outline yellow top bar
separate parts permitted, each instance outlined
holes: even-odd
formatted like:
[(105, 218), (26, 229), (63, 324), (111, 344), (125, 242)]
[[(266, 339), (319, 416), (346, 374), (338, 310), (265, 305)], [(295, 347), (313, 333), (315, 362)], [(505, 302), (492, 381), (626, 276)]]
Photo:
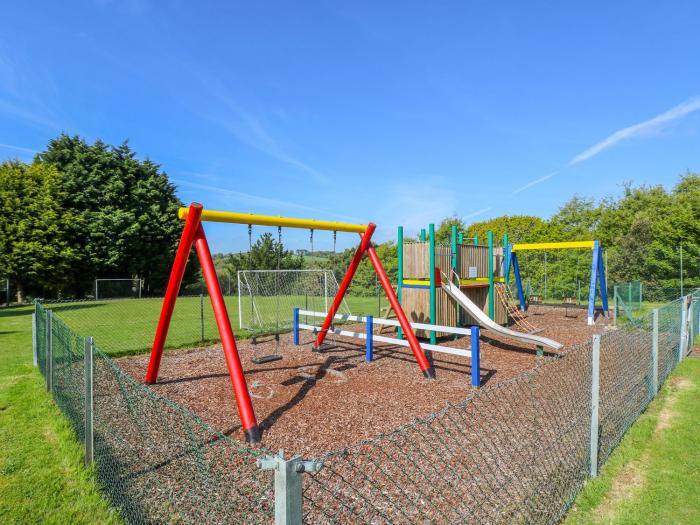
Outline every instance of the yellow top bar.
[[(364, 233), (367, 229), (367, 225), (315, 220), (263, 215), (255, 214), (220, 211), (203, 209), (201, 217), (201, 221), (220, 222), (268, 226), (279, 226), (289, 228), (295, 228), (347, 232)], [(184, 220), (187, 216), (188, 212), (188, 208), (179, 208), (178, 214), (179, 218)]]
[(593, 249), (595, 241), (591, 240), (592, 241), (581, 241), (559, 242), (528, 243), (513, 244), (512, 251), (538, 250), (561, 249), (567, 249), (586, 248)]

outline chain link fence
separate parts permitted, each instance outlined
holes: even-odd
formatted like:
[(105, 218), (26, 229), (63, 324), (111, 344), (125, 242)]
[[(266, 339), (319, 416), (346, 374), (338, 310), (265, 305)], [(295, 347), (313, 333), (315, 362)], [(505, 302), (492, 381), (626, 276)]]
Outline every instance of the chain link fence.
[[(116, 320), (101, 320), (99, 305), (36, 305), (34, 338), (35, 360), (61, 410), (71, 422), (79, 439), (93, 445), (97, 477), (107, 497), (128, 523), (495, 523), (558, 523), (583, 485), (605, 462), (629, 428), (656, 395), (661, 384), (692, 345), (700, 326), (700, 289), (692, 294), (665, 304), (649, 314), (631, 316), (593, 340), (567, 349), (561, 355), (538, 358), (536, 367), (515, 378), (473, 391), (466, 399), (428, 417), (417, 419), (395, 430), (313, 459), (312, 468), (294, 458), (286, 461), (261, 448), (250, 448), (210, 428), (193, 414), (133, 380), (109, 356), (141, 340), (120, 341), (97, 335), (111, 333), (102, 327)], [(137, 307), (125, 307), (116, 322), (129, 323), (144, 312)], [(150, 332), (142, 337), (149, 342), (156, 319), (148, 319)], [(143, 321), (133, 321), (126, 332), (141, 329)], [(275, 464), (271, 471), (260, 468), (266, 460)], [(91, 346), (86, 334), (94, 335), (97, 346)], [(87, 384), (92, 384), (92, 395), (86, 395)], [(192, 322), (186, 315), (180, 322)]]

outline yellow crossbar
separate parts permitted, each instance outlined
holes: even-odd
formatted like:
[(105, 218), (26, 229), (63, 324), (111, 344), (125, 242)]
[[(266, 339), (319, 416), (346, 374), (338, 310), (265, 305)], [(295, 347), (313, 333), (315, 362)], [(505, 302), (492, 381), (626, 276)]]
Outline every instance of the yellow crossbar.
[(593, 249), (595, 241), (591, 240), (592, 241), (581, 241), (559, 242), (528, 243), (513, 244), (512, 251), (539, 250), (566, 249), (577, 249), (586, 248)]
[[(347, 232), (364, 233), (367, 229), (367, 225), (305, 219), (244, 213), (211, 210), (203, 209), (201, 217), (202, 221), (244, 224), (266, 226), (279, 226), (289, 228), (295, 228)], [(179, 218), (184, 220), (187, 216), (188, 212), (188, 208), (179, 208), (178, 214)]]

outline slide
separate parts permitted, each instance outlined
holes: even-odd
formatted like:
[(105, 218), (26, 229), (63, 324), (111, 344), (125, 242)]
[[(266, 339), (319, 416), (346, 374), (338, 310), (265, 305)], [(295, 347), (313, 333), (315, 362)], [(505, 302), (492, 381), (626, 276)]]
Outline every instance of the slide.
[(541, 346), (545, 346), (554, 349), (560, 349), (563, 345), (555, 341), (545, 337), (518, 332), (499, 325), (492, 320), (474, 303), (461, 291), (457, 285), (448, 281), (442, 281), (442, 288), (456, 301), (473, 317), (478, 320), (480, 325), (512, 339)]

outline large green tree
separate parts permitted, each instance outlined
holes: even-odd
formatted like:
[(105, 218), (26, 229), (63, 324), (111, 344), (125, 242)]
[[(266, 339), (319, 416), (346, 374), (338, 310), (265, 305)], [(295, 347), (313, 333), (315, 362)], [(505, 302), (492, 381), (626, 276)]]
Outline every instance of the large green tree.
[(165, 286), (169, 269), (182, 226), (176, 212), (181, 203), (175, 192), (175, 187), (158, 165), (149, 160), (139, 160), (126, 142), (116, 148), (101, 141), (90, 143), (78, 136), (62, 135), (50, 141), (46, 150), (37, 156), (38, 161), (55, 166), (63, 175), (64, 207), (73, 211), (77, 218), (71, 233), (79, 258), (71, 267), (70, 276), (74, 293), (82, 294), (91, 289), (93, 278), (106, 278), (140, 277), (146, 280), (146, 288), (152, 292), (161, 292)]
[(79, 224), (80, 218), (62, 204), (66, 197), (61, 173), (53, 166), (37, 162), (30, 165), (17, 161), (10, 161), (0, 164), (0, 206), (3, 211), (0, 221), (0, 275), (6, 276), (15, 284), (18, 302), (23, 302), (25, 292), (42, 295), (46, 292), (61, 292), (70, 285), (69, 274), (79, 255), (69, 232)]

